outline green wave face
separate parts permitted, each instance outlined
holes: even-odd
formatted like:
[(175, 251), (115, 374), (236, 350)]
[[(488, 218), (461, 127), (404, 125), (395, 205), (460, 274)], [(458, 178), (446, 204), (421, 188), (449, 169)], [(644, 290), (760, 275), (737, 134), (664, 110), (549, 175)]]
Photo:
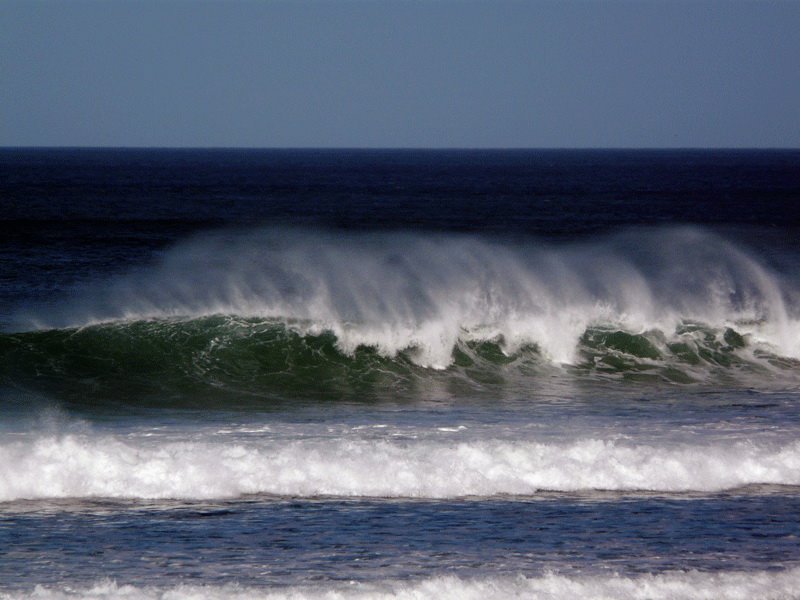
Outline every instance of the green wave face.
[(288, 327), (271, 322), (214, 317), (183, 321), (148, 321), (0, 335), (0, 378), (6, 384), (47, 393), (78, 402), (110, 401), (152, 403), (172, 402), (201, 405), (219, 398), (247, 403), (296, 396), (338, 398), (368, 393), (374, 389), (401, 384), (410, 377), (414, 366), (402, 357), (383, 358), (370, 348), (361, 348), (351, 357), (336, 349), (336, 339), (332, 334), (302, 335)]
[(763, 384), (777, 375), (781, 378), (792, 379), (799, 373), (797, 360), (780, 357), (762, 349), (750, 348), (745, 336), (729, 327), (719, 329), (693, 324), (684, 324), (668, 337), (663, 332), (655, 330), (640, 334), (610, 329), (590, 329), (582, 335), (580, 351), (582, 362), (578, 367), (588, 373), (616, 376), (623, 379), (654, 382), (661, 381), (679, 384), (703, 384), (744, 385)]
[(657, 330), (637, 334), (610, 328), (589, 328), (579, 340), (574, 365), (553, 365), (533, 344), (509, 352), (502, 338), (474, 341), (459, 340), (453, 349), (451, 365), (439, 371), (414, 364), (414, 347), (388, 356), (369, 346), (359, 346), (352, 354), (341, 351), (333, 332), (303, 333), (304, 328), (269, 320), (217, 316), (186, 320), (152, 320), (0, 335), (0, 384), (77, 403), (197, 406), (265, 405), (272, 401), (299, 399), (334, 400), (412, 399), (469, 392), (518, 393), (549, 377), (588, 380), (622, 380), (664, 384), (766, 385), (777, 378), (796, 380), (800, 363), (749, 346), (747, 338), (731, 328), (717, 329), (687, 323), (668, 335)]

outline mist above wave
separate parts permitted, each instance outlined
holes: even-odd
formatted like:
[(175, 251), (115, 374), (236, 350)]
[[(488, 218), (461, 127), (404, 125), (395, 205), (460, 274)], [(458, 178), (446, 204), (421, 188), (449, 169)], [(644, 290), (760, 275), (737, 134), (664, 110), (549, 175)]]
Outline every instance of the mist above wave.
[(158, 264), (99, 286), (57, 314), (37, 319), (40, 326), (79, 326), (99, 322), (173, 318), (194, 318), (220, 314), (281, 320), (304, 334), (334, 333), (339, 350), (349, 354), (366, 345), (389, 357), (413, 348), (412, 360), (420, 366), (443, 368), (453, 361), (453, 349), (459, 340), (501, 340), (504, 351), (512, 354), (525, 345), (535, 345), (544, 356), (557, 363), (574, 363), (580, 339), (591, 327), (608, 326), (635, 333), (656, 330), (670, 334), (689, 321), (721, 328), (731, 326), (755, 344), (766, 344), (784, 357), (800, 357), (800, 323), (793, 301), (795, 291), (746, 251), (698, 227), (635, 231), (586, 243), (566, 245), (489, 240), (474, 236), (397, 233), (357, 233), (276, 229), (220, 232), (197, 237), (168, 250)]

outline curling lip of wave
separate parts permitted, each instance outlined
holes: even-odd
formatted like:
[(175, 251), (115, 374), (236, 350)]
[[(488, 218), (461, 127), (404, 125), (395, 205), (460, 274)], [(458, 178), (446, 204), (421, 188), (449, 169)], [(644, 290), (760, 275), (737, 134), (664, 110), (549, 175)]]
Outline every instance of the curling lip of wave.
[(0, 444), (0, 502), (25, 499), (94, 497), (160, 499), (195, 499), (228, 498), (251, 494), (314, 497), (320, 496), (449, 498), (506, 495), (529, 496), (541, 491), (607, 490), (612, 491), (713, 492), (756, 484), (800, 485), (800, 442), (761, 445), (751, 442), (718, 441), (711, 444), (631, 444), (599, 439), (581, 439), (566, 443), (497, 440), (377, 439), (285, 439), (265, 437), (256, 442), (232, 441), (176, 441), (72, 434), (32, 437)]
[(564, 245), (499, 242), (470, 236), (394, 233), (363, 234), (273, 229), (216, 233), (194, 238), (169, 250), (158, 265), (127, 275), (92, 290), (52, 322), (38, 324), (53, 327), (79, 326), (95, 322), (201, 317), (222, 314), (311, 324), (311, 332), (332, 331), (342, 352), (350, 353), (366, 345), (389, 357), (412, 347), (418, 365), (443, 368), (452, 362), (452, 349), (464, 335), (484, 339), (502, 338), (509, 353), (532, 343), (555, 363), (574, 363), (580, 336), (596, 325), (607, 325), (633, 332), (656, 330), (669, 333), (688, 320), (716, 327), (744, 327), (754, 342), (768, 344), (784, 357), (800, 357), (800, 326), (787, 284), (745, 251), (698, 227), (637, 231), (582, 244)]

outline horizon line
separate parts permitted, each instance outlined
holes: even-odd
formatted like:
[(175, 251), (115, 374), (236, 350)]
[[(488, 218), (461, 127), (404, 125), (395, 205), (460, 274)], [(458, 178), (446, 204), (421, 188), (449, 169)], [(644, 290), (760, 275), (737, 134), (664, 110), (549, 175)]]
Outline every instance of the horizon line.
[(123, 145), (0, 145), (0, 150), (239, 150), (284, 151), (431, 151), (461, 151), (470, 152), (493, 151), (667, 151), (799, 151), (800, 146), (629, 146), (459, 146), (224, 146), (205, 145), (201, 146), (179, 145), (173, 146)]

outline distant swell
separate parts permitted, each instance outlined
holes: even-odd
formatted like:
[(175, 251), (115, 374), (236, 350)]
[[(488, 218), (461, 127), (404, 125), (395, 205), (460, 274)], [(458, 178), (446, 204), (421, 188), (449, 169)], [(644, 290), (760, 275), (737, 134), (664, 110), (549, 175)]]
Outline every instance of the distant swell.
[(57, 588), (38, 586), (31, 592), (0, 592), (0, 598), (7, 600), (69, 600), (77, 598), (144, 600), (185, 600), (203, 598), (214, 600), (347, 599), (392, 599), (407, 600), (429, 598), (444, 600), (486, 600), (524, 597), (533, 600), (551, 600), (556, 598), (638, 600), (696, 600), (713, 598), (717, 600), (792, 600), (800, 598), (800, 569), (795, 568), (783, 571), (735, 572), (710, 573), (693, 571), (685, 572), (677, 571), (654, 575), (648, 574), (630, 577), (616, 575), (570, 576), (553, 573), (536, 576), (498, 576), (478, 578), (463, 578), (445, 575), (418, 581), (387, 581), (375, 583), (330, 583), (274, 589), (232, 585), (218, 586), (179, 585), (169, 588), (121, 585), (107, 580), (86, 588)]
[(169, 441), (158, 437), (72, 435), (44, 435), (0, 444), (0, 502), (24, 499), (106, 497), (113, 498), (230, 498), (250, 494), (315, 497), (320, 496), (446, 498), (470, 496), (531, 495), (541, 491), (570, 491), (593, 490), (682, 492), (689, 491), (717, 491), (755, 484), (800, 485), (800, 442), (782, 444), (723, 441), (705, 444), (649, 444), (585, 438), (569, 442), (485, 440), (466, 441), (386, 438), (284, 439), (266, 434), (254, 441), (206, 440)]

